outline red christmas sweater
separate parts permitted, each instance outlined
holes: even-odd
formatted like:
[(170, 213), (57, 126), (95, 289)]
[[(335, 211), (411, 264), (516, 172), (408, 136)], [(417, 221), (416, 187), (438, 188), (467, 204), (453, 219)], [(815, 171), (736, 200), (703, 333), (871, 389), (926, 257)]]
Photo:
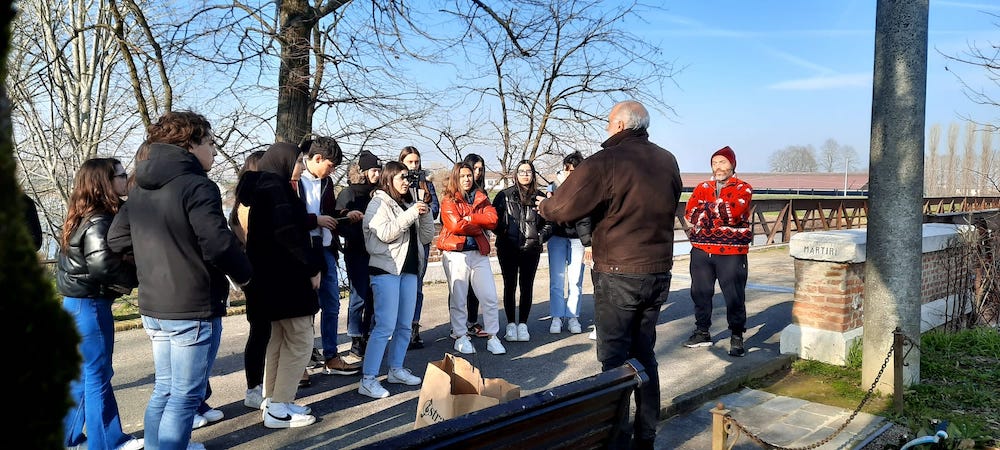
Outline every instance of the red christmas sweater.
[(704, 181), (695, 187), (686, 205), (685, 217), (691, 227), (688, 233), (691, 245), (708, 253), (722, 255), (746, 254), (753, 237), (749, 219), (752, 194), (752, 185), (732, 175), (721, 188), (720, 194), (716, 196), (716, 180)]

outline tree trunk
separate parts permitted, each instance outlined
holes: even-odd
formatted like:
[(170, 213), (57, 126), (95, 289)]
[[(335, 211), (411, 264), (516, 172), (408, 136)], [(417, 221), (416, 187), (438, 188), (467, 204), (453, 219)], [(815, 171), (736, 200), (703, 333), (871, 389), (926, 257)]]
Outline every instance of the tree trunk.
[(307, 0), (285, 0), (280, 3), (279, 17), (280, 21), (279, 40), (281, 47), (281, 59), (278, 78), (279, 83), (276, 129), (276, 141), (299, 144), (305, 136), (311, 132), (312, 124), (310, 89), (310, 42), (311, 30), (317, 18), (314, 11)]

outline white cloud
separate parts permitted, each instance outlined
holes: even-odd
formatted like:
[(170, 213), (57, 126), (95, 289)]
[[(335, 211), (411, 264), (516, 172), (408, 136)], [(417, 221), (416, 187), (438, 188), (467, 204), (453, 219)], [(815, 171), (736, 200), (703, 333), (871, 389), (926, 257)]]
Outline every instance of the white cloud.
[(779, 82), (767, 86), (768, 89), (779, 90), (823, 90), (849, 87), (867, 87), (871, 85), (873, 75), (869, 73), (855, 73), (838, 75), (813, 77)]

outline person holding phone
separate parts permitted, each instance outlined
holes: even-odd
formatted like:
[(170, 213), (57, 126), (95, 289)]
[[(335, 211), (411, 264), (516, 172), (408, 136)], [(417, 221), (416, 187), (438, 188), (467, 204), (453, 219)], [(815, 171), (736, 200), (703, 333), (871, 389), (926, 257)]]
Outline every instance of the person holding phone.
[(410, 337), (418, 285), (418, 275), (426, 257), (423, 246), (433, 241), (434, 231), (429, 205), (413, 197), (417, 187), (411, 189), (406, 166), (399, 162), (389, 161), (380, 174), (378, 186), (366, 210), (363, 226), (366, 247), (370, 255), (369, 270), (375, 301), (374, 326), (367, 347), (359, 393), (374, 398), (384, 398), (390, 394), (376, 379), (384, 356), (387, 351), (389, 369), (387, 381), (394, 384), (419, 385), (422, 381), (403, 365)]
[[(421, 154), (414, 146), (407, 146), (402, 149), (398, 160), (407, 167), (411, 189), (418, 190), (416, 200), (424, 201), (430, 208), (432, 220), (437, 220), (440, 212), (440, 206), (434, 184), (427, 179), (426, 173), (421, 167)], [(427, 258), (424, 258), (418, 277), (417, 298), (413, 318), (411, 338), (409, 348), (414, 349), (423, 348), (424, 344), (419, 334), (421, 313), (423, 304), (423, 281), (427, 266)], [(424, 254), (429, 256), (430, 248), (430, 243), (425, 243), (424, 248)]]

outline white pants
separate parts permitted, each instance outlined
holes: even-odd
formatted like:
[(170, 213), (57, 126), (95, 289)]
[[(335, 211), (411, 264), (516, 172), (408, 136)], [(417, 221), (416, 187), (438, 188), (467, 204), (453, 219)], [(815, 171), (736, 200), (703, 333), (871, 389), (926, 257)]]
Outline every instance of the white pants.
[(443, 251), (442, 256), (442, 265), (449, 285), (450, 295), (450, 318), (452, 329), (452, 336), (464, 336), (467, 332), (467, 297), (470, 286), (480, 302), (484, 323), (484, 331), (490, 335), (496, 335), (499, 330), (498, 301), (497, 293), (489, 257), (481, 254), (477, 251), (467, 251), (463, 252)]

